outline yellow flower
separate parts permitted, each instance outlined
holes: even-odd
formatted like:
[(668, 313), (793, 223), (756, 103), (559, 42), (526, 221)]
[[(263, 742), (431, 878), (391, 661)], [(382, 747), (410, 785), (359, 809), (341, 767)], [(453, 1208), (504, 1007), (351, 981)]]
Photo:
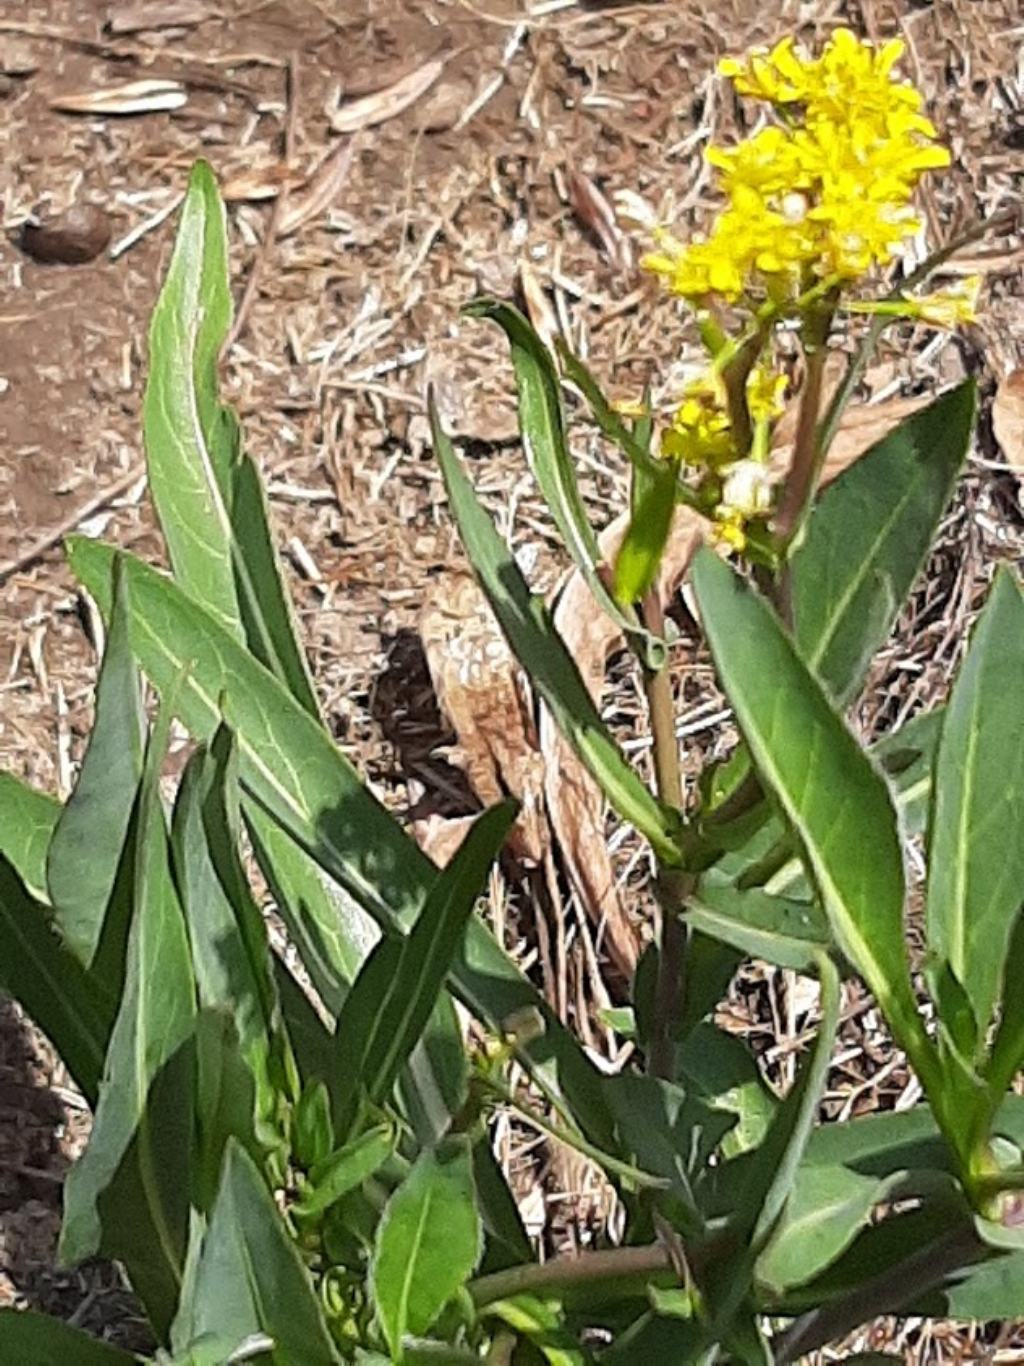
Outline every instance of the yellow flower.
[(730, 511), (716, 512), (713, 525), (713, 535), (715, 543), (727, 546), (737, 552), (742, 552), (746, 548), (747, 540), (743, 516)]
[(719, 377), (711, 372), (687, 386), (671, 427), (661, 435), (661, 452), (663, 456), (679, 460), (690, 467), (715, 469), (735, 459), (736, 455), (724, 388)]
[(978, 301), (982, 283), (981, 275), (972, 275), (945, 289), (917, 298), (904, 294), (903, 298), (908, 315), (936, 327), (950, 329), (976, 321)]
[(755, 423), (765, 423), (772, 422), (781, 417), (784, 411), (784, 397), (788, 382), (785, 374), (776, 374), (766, 366), (758, 365), (752, 369), (746, 385), (747, 406), (751, 420)]

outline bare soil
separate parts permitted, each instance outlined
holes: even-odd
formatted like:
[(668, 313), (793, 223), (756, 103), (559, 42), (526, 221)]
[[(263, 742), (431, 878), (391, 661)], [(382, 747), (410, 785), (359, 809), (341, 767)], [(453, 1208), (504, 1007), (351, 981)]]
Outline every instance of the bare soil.
[[(717, 57), (795, 30), (811, 42), (841, 21), (874, 38), (903, 33), (909, 74), (925, 89), (956, 166), (927, 192), (930, 242), (1018, 198), (1024, 143), (1020, 9), (1013, 0), (686, 1), (629, 5), (521, 0), (214, 0), (198, 23), (163, 27), (159, 0), (0, 0), (0, 765), (66, 794), (88, 722), (96, 660), (87, 616), (54, 533), (78, 528), (158, 561), (162, 550), (138, 472), (147, 321), (173, 238), (173, 209), (197, 154), (211, 160), (226, 190), (237, 298), (255, 270), (257, 285), (224, 368), (224, 390), (242, 413), (248, 444), (263, 466), (306, 640), (334, 733), (390, 806), (402, 815), (463, 815), (475, 805), (432, 690), (418, 633), (421, 605), (445, 574), (462, 563), (427, 440), (423, 392), (431, 381), (501, 527), (543, 588), (564, 568), (517, 444), (510, 369), (497, 333), (457, 312), (477, 292), (518, 296), (549, 314), (616, 394), (669, 396), (695, 344), (678, 309), (595, 234), (572, 177), (582, 174), (606, 196), (632, 189), (697, 228), (714, 208), (701, 153), (746, 118), (713, 72)], [(129, 1344), (144, 1341), (115, 1268), (53, 1269), (62, 1173), (87, 1134), (87, 1117), (46, 1043), (7, 1005), (0, 1015), (0, 1302), (38, 1305)], [(969, 474), (911, 610), (874, 672), (859, 719), (867, 729), (885, 728), (943, 693), (995, 563), (1020, 558), (1022, 520), (1016, 479), (1002, 467), (985, 410)], [(874, 365), (863, 397), (882, 400), (974, 373), (987, 400), (1000, 377), (1024, 362), (1020, 235), (1010, 233), (972, 253), (987, 276), (985, 319), (963, 339), (908, 333)], [(440, 57), (441, 74), (405, 109), (352, 135), (352, 159), (330, 198), (290, 232), (268, 241), (272, 202), (254, 196), (287, 180), (292, 209), (345, 143), (328, 120), (338, 101), (383, 90)], [(741, 984), (729, 1005), (734, 1027), (761, 1046), (770, 1075), (783, 1080), (813, 1012), (772, 975)], [(857, 1344), (889, 1347), (913, 1361), (1024, 1360), (1016, 1326), (880, 1325)], [(869, 1011), (835, 1077), (834, 1110), (906, 1103), (909, 1081)], [(109, 215), (113, 246), (85, 265), (41, 264), (20, 249), (21, 224), (85, 201)], [(178, 80), (188, 97), (180, 109), (124, 116), (60, 112), (52, 102), (145, 77)], [(602, 444), (582, 430), (573, 437), (595, 521), (606, 522), (623, 503), (623, 470)], [(610, 677), (608, 712), (626, 734), (638, 723), (634, 681), (621, 668)], [(706, 668), (681, 651), (676, 671), (681, 702), (692, 708), (709, 698)], [(585, 1017), (595, 977), (579, 968), (568, 992)], [(580, 1178), (578, 1236), (590, 1209)], [(133, 11), (155, 26), (124, 31)], [(517, 888), (519, 915), (536, 914)]]

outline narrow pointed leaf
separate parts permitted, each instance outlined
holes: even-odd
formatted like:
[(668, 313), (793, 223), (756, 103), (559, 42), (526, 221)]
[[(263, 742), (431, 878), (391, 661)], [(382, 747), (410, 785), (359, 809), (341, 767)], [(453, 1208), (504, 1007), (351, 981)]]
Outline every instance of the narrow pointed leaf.
[(0, 772), (0, 857), (7, 859), (23, 881), (28, 891), (36, 900), (49, 903), (49, 895), (46, 883), (46, 863), (49, 844), (62, 809), (58, 800), (32, 787), (9, 772)]
[(270, 1194), (251, 1158), (236, 1142), (227, 1146), (218, 1194), (202, 1244), (190, 1302), (182, 1307), (174, 1328), (175, 1339), (211, 1349), (216, 1346), (221, 1354), (207, 1359), (225, 1361), (246, 1340), (265, 1335), (272, 1341), (272, 1360), (314, 1366), (332, 1366), (337, 1360), (311, 1281)]
[(383, 939), (368, 957), (344, 1003), (336, 1025), (334, 1104), (339, 1135), (347, 1134), (362, 1095), (373, 1105), (385, 1101), (429, 1020), (490, 869), (511, 825), (515, 810), (510, 803), (490, 809), (478, 818), (446, 869), (439, 874), (412, 931), (405, 937)]
[(47, 922), (47, 908), (31, 897), (11, 863), (0, 856), (0, 986), (23, 1006), (39, 1029), (48, 1036), (90, 1105), (95, 1103), (116, 1002), (64, 947)]
[(705, 629), (720, 677), (763, 784), (775, 797), (799, 837), (837, 943), (864, 978), (904, 1045), (918, 1045), (917, 1063), (929, 1050), (912, 991), (903, 936), (904, 874), (894, 806), (884, 780), (835, 711), (766, 603), (711, 551), (701, 551), (695, 565), (695, 582)]
[(438, 1149), (423, 1151), (407, 1177), (390, 1198), (378, 1227), (371, 1276), (376, 1312), (394, 1361), (402, 1361), (402, 1338), (427, 1332), (446, 1304), (471, 1277), (481, 1251), (481, 1227), (475, 1204), (470, 1143), (464, 1134), (447, 1139)]
[(655, 581), (671, 528), (674, 514), (677, 478), (675, 465), (666, 460), (654, 474), (634, 472), (634, 486), (637, 490), (633, 503), (629, 525), (615, 561), (614, 572), (614, 594), (619, 603), (632, 603), (641, 600)]
[[(436, 869), (372, 795), (326, 732), (254, 658), (172, 582), (130, 555), (121, 556), (130, 591), (132, 647), (145, 674), (163, 697), (174, 690), (186, 665), (190, 666), (180, 688), (176, 713), (198, 741), (209, 740), (224, 719), (238, 738), (240, 780), (248, 803), (258, 805), (387, 931), (407, 930), (421, 908)], [(596, 1139), (607, 1124), (595, 1068), (480, 920), (470, 919), (465, 945), (452, 972), (451, 987), (471, 1011), (495, 1028), (517, 1009), (537, 1008), (545, 1020), (545, 1033), (526, 1050), (548, 1085), (571, 1096), (574, 1112)], [(106, 614), (110, 610), (114, 550), (80, 537), (70, 543), (71, 566)]]
[(742, 951), (745, 955), (797, 971), (808, 972), (813, 968), (817, 955), (831, 946), (828, 927), (817, 905), (769, 895), (757, 887), (739, 889), (731, 885), (702, 880), (686, 908), (686, 920), (700, 931)]
[(680, 854), (675, 840), (680, 820), (653, 797), (623, 755), (603, 723), (574, 662), (552, 622), (545, 604), (533, 594), (477, 497), (432, 409), (434, 447), (445, 479), (450, 505), (471, 563), (509, 644), (554, 717), (555, 721), (619, 814), (638, 828), (665, 862), (678, 863)]
[(123, 1261), (157, 1332), (163, 1337), (171, 1322), (180, 1289), (188, 1235), (195, 1015), (194, 985), (184, 921), (170, 873), (168, 841), (158, 782), (172, 716), (166, 704), (150, 737), (137, 821), (134, 909), (128, 943), (124, 993), (110, 1040), (89, 1146), (68, 1176), (60, 1248), (63, 1259), (76, 1262), (99, 1252)]
[(946, 707), (936, 768), (929, 846), (929, 875), (926, 916), (929, 948), (949, 968), (973, 1007), (977, 1035), (984, 1035), (1000, 995), (1011, 932), (1024, 898), (1024, 598), (1010, 570), (998, 572)]
[(141, 682), (128, 637), (129, 602), (127, 586), (122, 576), (115, 586), (114, 603), (96, 692), (95, 718), (75, 788), (63, 809), (48, 850), (47, 877), (55, 922), (66, 944), (86, 968), (93, 967), (116, 995), (122, 979), (127, 926), (131, 910), (130, 831), (143, 764), (144, 717)]
[(360, 1185), (377, 1171), (391, 1156), (396, 1146), (397, 1136), (392, 1125), (377, 1125), (334, 1152), (316, 1166), (310, 1174), (308, 1186), (302, 1193), (294, 1208), (297, 1215), (310, 1216), (323, 1212), (343, 1196)]
[(619, 624), (633, 644), (654, 668), (664, 661), (664, 644), (645, 632), (631, 608), (622, 608), (614, 599), (599, 571), (601, 552), (581, 497), (566, 439), (559, 378), (552, 355), (524, 316), (511, 305), (483, 297), (474, 301), (462, 310), (467, 316), (486, 318), (501, 327), (509, 341), (519, 394), (519, 424), (527, 458), (569, 555), (580, 570), (600, 606)]
[(211, 167), (201, 160), (193, 168), (167, 275), (152, 317), (150, 332), (150, 369), (143, 414), (149, 482), (177, 581), (188, 595), (203, 606), (237, 639), (243, 636), (232, 555), (231, 482), (238, 433), (233, 417), (221, 408), (217, 395), (217, 361), (231, 315), (223, 208)]
[(829, 486), (810, 518), (805, 538), (792, 559), (791, 575), (796, 647), (808, 666), (838, 701), (845, 702), (855, 693), (871, 656), (883, 645), (923, 563), (966, 456), (975, 409), (974, 384), (967, 382), (904, 421)]

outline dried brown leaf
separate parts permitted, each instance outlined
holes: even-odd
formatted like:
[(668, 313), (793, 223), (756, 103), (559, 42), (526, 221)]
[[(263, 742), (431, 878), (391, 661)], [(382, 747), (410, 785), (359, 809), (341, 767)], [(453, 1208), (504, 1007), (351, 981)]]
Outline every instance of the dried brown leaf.
[(526, 260), (522, 260), (519, 265), (519, 276), (520, 286), (529, 319), (537, 333), (549, 350), (554, 351), (555, 339), (559, 336), (561, 331), (557, 315), (536, 274)]
[(571, 203), (575, 214), (585, 228), (598, 239), (609, 263), (622, 271), (630, 271), (633, 265), (633, 256), (631, 240), (619, 227), (614, 208), (593, 180), (584, 174), (570, 167), (566, 173)]
[(521, 809), (514, 833), (513, 849), (533, 864), (541, 863), (547, 844), (543, 812), (543, 763), (539, 751), (528, 688), (480, 589), (468, 575), (448, 572), (439, 581), (420, 614), (418, 627), (438, 702), (458, 738), (458, 750), (450, 757), (462, 768), (480, 801), (489, 806), (512, 794), (521, 802)]
[(436, 57), (425, 62), (405, 76), (384, 89), (327, 109), (328, 117), (333, 129), (340, 133), (350, 133), (385, 122), (401, 113), (423, 95), (441, 75), (446, 63), (446, 58)]
[(282, 162), (252, 168), (230, 176), (221, 183), (221, 197), (228, 202), (257, 202), (276, 198), (285, 184), (290, 186), (296, 182), (296, 178)]
[(109, 87), (60, 95), (50, 101), (51, 108), (63, 112), (87, 114), (124, 115), (180, 109), (187, 101), (187, 92), (180, 82), (164, 79), (146, 78)]
[(351, 164), (354, 148), (354, 140), (350, 138), (326, 157), (301, 190), (292, 190), (287, 203), (283, 209), (278, 227), (278, 236), (286, 236), (302, 227), (305, 223), (322, 215), (334, 200), (346, 180)]
[(993, 431), (1007, 464), (1017, 471), (1024, 471), (1024, 368), (1019, 368), (1009, 373), (1000, 383), (993, 403), (992, 416)]

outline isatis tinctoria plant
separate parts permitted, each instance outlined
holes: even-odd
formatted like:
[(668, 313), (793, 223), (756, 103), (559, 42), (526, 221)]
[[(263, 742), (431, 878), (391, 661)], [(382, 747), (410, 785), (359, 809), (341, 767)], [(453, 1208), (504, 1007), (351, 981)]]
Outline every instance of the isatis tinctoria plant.
[[(516, 812), (509, 802), (480, 814), (450, 864), (438, 870), (371, 793), (324, 726), (276, 553), (260, 476), (217, 389), (217, 360), (231, 317), (224, 213), (209, 166), (194, 168), (152, 328), (144, 423), (150, 488), (172, 572), (91, 540), (72, 540), (69, 561), (108, 625), (92, 730), (74, 790), (66, 804), (0, 776), (0, 981), (54, 1042), (94, 1114), (91, 1140), (66, 1182), (61, 1256), (117, 1258), (146, 1310), (157, 1362), (210, 1366), (220, 1362), (683, 1363), (793, 1361), (882, 1312), (1006, 1319), (1024, 1314), (1024, 1261), (1018, 1193), (1024, 1188), (1024, 1103), (1009, 1093), (1024, 1058), (1024, 690), (1024, 603), (1014, 574), (997, 572), (947, 702), (867, 749), (845, 718), (924, 561), (968, 451), (975, 407), (969, 384), (939, 395), (821, 491), (824, 458), (875, 341), (894, 319), (951, 327), (971, 318), (977, 284), (925, 294), (918, 289), (959, 244), (952, 241), (887, 291), (881, 283), (920, 228), (912, 203), (918, 180), (948, 161), (915, 90), (898, 76), (899, 44), (876, 49), (839, 29), (816, 58), (789, 42), (723, 66), (738, 95), (761, 101), (767, 117), (748, 140), (709, 152), (723, 207), (705, 240), (683, 244), (653, 220), (647, 266), (689, 307), (706, 360), (663, 421), (644, 397), (626, 412), (566, 348), (554, 356), (511, 303), (479, 299), (467, 311), (498, 323), (512, 345), (524, 449), (569, 556), (636, 656), (647, 694), (657, 783), (651, 791), (607, 728), (574, 660), (476, 495), (435, 413), (431, 419), (452, 515), (494, 613), (541, 701), (616, 810), (649, 846), (659, 922), (616, 1023), (637, 1045), (621, 1072), (604, 1076), (502, 949), (475, 906)], [(491, 1145), (494, 1116), (508, 1109), (548, 1141), (572, 1146), (603, 1171), (625, 1219), (580, 1256), (540, 1259)], [(701, 627), (741, 737), (732, 755), (684, 791), (668, 667), (673, 615), (658, 573), (682, 506), (705, 530), (691, 573)], [(731, 977), (752, 957), (817, 980), (821, 1021), (791, 1090), (776, 1096), (743, 1043), (714, 1020)], [(924, 1090), (915, 1108), (841, 1122), (820, 1122), (845, 977), (865, 983)], [(566, 440), (565, 393), (581, 398), (630, 467), (629, 522), (613, 563), (604, 564)], [(142, 1360), (30, 1311), (0, 1310), (0, 1360), (100, 1365)], [(905, 842), (925, 837), (924, 955), (907, 950)], [(169, 806), (163, 772), (174, 721), (194, 746)], [(846, 378), (826, 401), (825, 351), (840, 332), (853, 343)], [(777, 422), (795, 404), (794, 456), (780, 481), (770, 462)], [(273, 896), (273, 935), (255, 888)]]

